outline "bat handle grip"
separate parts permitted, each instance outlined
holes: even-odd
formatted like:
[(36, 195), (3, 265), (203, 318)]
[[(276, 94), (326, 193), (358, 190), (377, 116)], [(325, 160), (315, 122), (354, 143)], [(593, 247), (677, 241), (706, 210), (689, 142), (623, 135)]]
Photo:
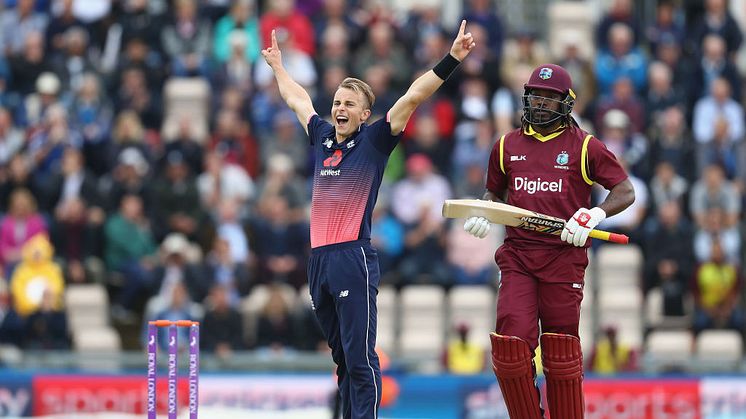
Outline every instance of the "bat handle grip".
[(629, 244), (629, 237), (623, 234), (609, 232), (601, 230), (591, 230), (589, 237), (621, 244)]

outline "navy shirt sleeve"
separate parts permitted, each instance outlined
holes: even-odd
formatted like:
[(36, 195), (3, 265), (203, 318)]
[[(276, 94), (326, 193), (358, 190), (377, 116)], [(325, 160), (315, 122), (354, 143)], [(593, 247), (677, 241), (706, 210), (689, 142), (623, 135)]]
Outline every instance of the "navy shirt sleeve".
[(369, 133), (370, 131), (369, 137), (372, 141), (372, 145), (384, 155), (389, 156), (400, 140), (402, 133), (395, 135), (391, 135), (391, 125), (387, 114), (386, 117), (379, 119), (368, 127)]
[(330, 137), (333, 133), (333, 126), (328, 122), (323, 119), (317, 114), (313, 114), (310, 118), (307, 125), (310, 145), (315, 145), (318, 140), (322, 140), (326, 137)]

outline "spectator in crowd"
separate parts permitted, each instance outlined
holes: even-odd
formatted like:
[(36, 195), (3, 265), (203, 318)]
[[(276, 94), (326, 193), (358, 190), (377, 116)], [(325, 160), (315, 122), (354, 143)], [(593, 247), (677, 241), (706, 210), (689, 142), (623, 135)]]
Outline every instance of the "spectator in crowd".
[(442, 202), (451, 197), (451, 190), (445, 177), (435, 172), (431, 160), (422, 154), (414, 154), (408, 158), (406, 163), (407, 177), (393, 186), (392, 209), (394, 214), (405, 226), (405, 248), (400, 267), (400, 272), (404, 283), (430, 283), (444, 285), (450, 284), (452, 280), (446, 264), (444, 242), (445, 224), (440, 213)]
[(67, 30), (74, 27), (81, 28), (85, 28), (85, 24), (75, 16), (73, 8), (75, 0), (62, 0), (57, 2), (60, 8), (59, 14), (51, 16), (46, 27), (45, 38), (45, 43), (49, 52), (52, 57), (62, 53), (65, 46), (65, 34)]
[[(487, 158), (495, 140), (493, 130), (491, 118), (487, 117), (475, 122), (473, 135), (461, 137), (457, 137), (451, 157), (451, 169), (444, 173), (450, 173), (456, 191), (462, 190), (465, 183), (470, 183), (469, 180), (471, 178), (470, 171), (475, 166), (483, 172), (479, 174), (480, 182), (481, 182), (487, 167)], [(455, 193), (460, 197), (475, 197), (482, 194), (480, 186), (480, 191), (474, 195), (459, 192)]]
[(727, 180), (724, 173), (723, 168), (715, 164), (711, 164), (704, 168), (701, 176), (694, 184), (690, 192), (690, 202), (689, 200), (690, 211), (694, 220), (699, 227), (707, 226), (706, 217), (708, 209), (713, 208), (717, 208), (721, 209), (722, 223), (723, 227), (728, 228), (734, 227), (737, 223), (742, 209), (741, 197), (740, 193), (733, 183)]
[(211, 78), (215, 90), (220, 91), (231, 88), (236, 89), (246, 96), (251, 95), (254, 89), (253, 70), (252, 64), (245, 56), (245, 51), (248, 40), (247, 36), (241, 31), (236, 30), (231, 32), (226, 41), (229, 47), (229, 55), (225, 60), (218, 63), (216, 67), (212, 71)]
[(113, 95), (117, 92), (122, 82), (125, 73), (129, 70), (135, 68), (141, 70), (145, 76), (146, 84), (150, 89), (161, 89), (166, 71), (164, 61), (158, 49), (159, 43), (153, 44), (148, 43), (146, 38), (128, 35), (125, 42), (123, 42), (123, 50), (121, 55), (116, 56), (117, 60), (112, 69), (107, 83), (108, 89)]
[(208, 282), (201, 277), (201, 272), (193, 262), (198, 262), (194, 247), (184, 234), (174, 232), (167, 235), (160, 247), (158, 260), (152, 272), (153, 284), (152, 289), (158, 298), (167, 302), (171, 297), (173, 289), (177, 284), (183, 285), (191, 301), (200, 302), (204, 300), (208, 292)]
[(697, 55), (690, 81), (691, 95), (690, 102), (695, 103), (709, 92), (713, 91), (713, 84), (716, 79), (722, 78), (728, 81), (730, 87), (729, 94), (734, 100), (739, 101), (741, 98), (740, 76), (735, 64), (727, 54), (726, 45), (725, 41), (719, 36), (715, 34), (711, 34), (706, 36), (702, 41), (702, 51), (700, 55)]
[(645, 34), (645, 38), (651, 50), (652, 55), (657, 55), (658, 47), (664, 39), (670, 40), (680, 45), (683, 44), (686, 34), (686, 28), (680, 18), (680, 7), (673, 0), (662, 0), (657, 3), (656, 8), (655, 20), (646, 28)]
[(35, 92), (28, 92), (18, 110), (18, 118), (22, 120), (29, 130), (33, 132), (41, 127), (46, 117), (49, 109), (55, 106), (64, 108), (60, 102), (61, 85), (59, 77), (50, 71), (43, 71), (38, 77), (35, 82)]
[(648, 167), (655, 167), (657, 163), (664, 162), (671, 164), (675, 172), (683, 177), (691, 184), (696, 178), (698, 172), (695, 162), (695, 144), (686, 123), (683, 109), (676, 107), (670, 107), (663, 111), (659, 116), (651, 129), (652, 133), (650, 147)]
[(253, 236), (257, 238), (254, 247), (257, 259), (257, 269), (258, 281), (265, 283), (279, 282), (299, 288), (306, 283), (306, 263), (308, 251), (310, 247), (308, 232), (308, 225), (304, 222), (293, 221), (288, 210), (288, 203), (281, 195), (267, 196), (264, 201), (259, 203), (259, 216), (252, 223)]
[(200, 345), (206, 352), (213, 353), (221, 359), (229, 359), (235, 351), (244, 349), (242, 317), (234, 305), (230, 303), (229, 293), (223, 285), (216, 285), (211, 288), (207, 302), (205, 314), (201, 324)]
[[(344, 50), (354, 50), (364, 41), (364, 30), (352, 16), (354, 9), (344, 0), (324, 0), (322, 9), (313, 20), (314, 31), (317, 36), (321, 38), (333, 27), (344, 29), (345, 37), (341, 39), (347, 44)], [(324, 54), (327, 43), (326, 39), (317, 39), (317, 45), (320, 54)], [(335, 30), (334, 33), (340, 33)]]
[[(500, 57), (489, 47), (487, 29), (477, 24), (471, 23), (470, 30), (473, 36), (476, 46), (470, 55), (470, 59), (465, 61), (461, 72), (452, 84), (463, 79), (478, 78), (484, 81), (487, 86), (488, 92), (493, 92), (501, 86), (503, 78), (507, 75), (504, 70), (502, 73), (494, 70), (501, 67)], [(437, 63), (439, 53), (446, 47), (448, 39), (444, 37), (442, 33), (438, 33), (438, 39), (440, 40), (439, 44), (430, 49), (432, 58), (424, 67), (429, 68)], [(511, 73), (515, 67), (519, 63), (514, 63), (510, 70)], [(529, 50), (526, 54), (533, 54)], [(445, 88), (450, 87), (446, 84)]]
[(470, 326), (464, 322), (455, 327), (456, 336), (449, 342), (444, 355), (445, 366), (448, 372), (457, 375), (474, 375), (483, 372), (485, 367), (486, 353), (485, 348), (469, 339), (470, 330)]
[(171, 231), (181, 233), (193, 239), (198, 239), (204, 230), (206, 214), (202, 210), (196, 182), (187, 165), (181, 152), (173, 150), (166, 155), (166, 166), (163, 173), (154, 182), (152, 192), (157, 198), (153, 200), (152, 210), (156, 237), (165, 237), (167, 232)]
[(197, 179), (197, 185), (203, 207), (209, 210), (213, 217), (217, 214), (217, 208), (221, 201), (232, 200), (238, 208), (242, 208), (255, 194), (255, 187), (253, 181), (242, 167), (235, 164), (229, 164), (225, 162), (223, 154), (217, 150), (205, 154), (205, 170)]
[(83, 138), (77, 130), (69, 126), (67, 110), (59, 104), (55, 104), (48, 109), (45, 115), (43, 124), (37, 132), (30, 137), (26, 152), (32, 165), (33, 179), (39, 185), (48, 185), (53, 176), (60, 172), (62, 160), (65, 149), (72, 148), (79, 150), (83, 148)]
[(695, 304), (695, 313), (693, 327), (695, 335), (706, 329), (717, 328), (726, 328), (735, 330), (743, 335), (744, 323), (744, 317), (740, 297), (741, 290), (743, 286), (743, 280), (739, 266), (727, 260), (725, 252), (718, 238), (713, 238), (711, 245), (712, 250), (708, 259), (698, 266), (694, 276), (692, 287)]
[(141, 198), (145, 212), (151, 211), (151, 198), (155, 198), (151, 195), (152, 185), (149, 181), (148, 175), (150, 167), (146, 159), (142, 154), (137, 147), (129, 147), (123, 149), (118, 156), (116, 164), (112, 169), (110, 173), (101, 180), (101, 185), (102, 195), (107, 196), (108, 204), (107, 211), (110, 213), (116, 210), (119, 206), (124, 196), (128, 194), (136, 195)]
[(256, 139), (251, 131), (251, 125), (248, 121), (242, 120), (236, 112), (228, 110), (221, 110), (217, 112), (215, 127), (211, 138), (206, 148), (210, 151), (217, 151), (225, 156), (225, 160), (231, 164), (236, 164), (242, 166), (249, 176), (253, 178), (258, 178), (260, 169), (259, 146)]
[(165, 26), (161, 31), (161, 40), (164, 51), (171, 63), (171, 71), (174, 76), (179, 77), (208, 76), (208, 71), (211, 29), (210, 25), (197, 14), (197, 7), (196, 0), (175, 0), (174, 5), (174, 11), (173, 22)]
[(717, 78), (712, 82), (709, 95), (705, 96), (696, 103), (693, 114), (693, 132), (698, 151), (698, 170), (700, 174), (708, 163), (718, 163), (716, 158), (714, 162), (712, 157), (716, 157), (718, 148), (724, 148), (729, 149), (737, 144), (743, 143), (746, 130), (744, 123), (744, 110), (742, 105), (730, 96), (731, 89), (727, 80), (723, 78)]
[(269, 289), (269, 295), (259, 316), (257, 323), (257, 340), (256, 344), (259, 349), (264, 349), (273, 352), (281, 352), (292, 348), (295, 340), (294, 320), (292, 315), (290, 302), (286, 300), (281, 287), (271, 286)]
[(70, 350), (70, 338), (69, 334), (66, 314), (63, 307), (59, 304), (59, 296), (49, 289), (45, 289), (42, 294), (41, 301), (37, 309), (27, 317), (25, 324), (24, 348), (34, 350)]
[[(684, 299), (688, 294), (688, 286), (693, 270), (694, 253), (693, 248), (693, 230), (691, 224), (682, 214), (682, 202), (675, 200), (669, 200), (660, 205), (654, 217), (648, 223), (646, 230), (643, 250), (645, 257), (643, 271), (643, 292), (646, 296), (649, 291), (654, 288), (659, 288), (663, 297), (663, 313), (658, 313), (670, 316), (681, 316), (685, 314)], [(666, 242), (665, 246), (659, 245)]]
[[(643, 124), (648, 127), (654, 126), (655, 121), (662, 119), (661, 114), (666, 110), (673, 107), (685, 108), (687, 99), (686, 95), (680, 90), (675, 88), (673, 81), (673, 75), (671, 69), (666, 65), (659, 61), (653, 61), (648, 68), (648, 84), (649, 88), (644, 99), (644, 108), (646, 117)], [(686, 125), (681, 120), (683, 129)]]
[(23, 49), (16, 54), (8, 56), (9, 64), (11, 72), (12, 83), (9, 88), (24, 96), (34, 91), (36, 87), (35, 83), (41, 74), (52, 71), (52, 67), (48, 58), (45, 53), (43, 34), (40, 32), (30, 32), (23, 37)]
[(269, 161), (274, 155), (281, 154), (288, 156), (292, 161), (294, 167), (304, 173), (309, 160), (309, 154), (304, 136), (304, 132), (298, 128), (297, 120), (294, 114), (289, 111), (284, 111), (275, 115), (272, 125), (274, 129), (273, 136), (270, 141), (264, 141), (261, 145), (261, 149), (260, 153), (262, 161)]
[(650, 181), (651, 209), (651, 213), (660, 208), (668, 202), (675, 201), (681, 205), (686, 199), (689, 187), (687, 180), (676, 172), (674, 166), (667, 161), (661, 160), (655, 168), (653, 177)]
[(154, 90), (149, 86), (144, 70), (140, 68), (132, 66), (123, 70), (114, 98), (115, 108), (118, 112), (127, 111), (133, 111), (138, 117), (145, 128), (152, 130), (160, 130), (163, 114), (162, 116), (160, 90)]
[(238, 307), (240, 300), (247, 295), (253, 287), (255, 281), (250, 272), (250, 263), (254, 263), (252, 259), (247, 263), (234, 260), (231, 252), (230, 241), (220, 237), (215, 237), (211, 248), (203, 260), (202, 269), (202, 277), (210, 284), (210, 288), (217, 286), (222, 287), (227, 294), (231, 307)]
[(0, 222), (0, 265), (5, 270), (6, 276), (22, 259), (22, 250), (27, 241), (39, 234), (47, 232), (47, 226), (42, 216), (37, 209), (37, 202), (29, 190), (21, 188), (13, 190), (9, 197), (9, 205), (7, 213)]
[(692, 16), (693, 24), (688, 31), (690, 48), (696, 53), (704, 38), (711, 34), (719, 35), (725, 42), (726, 50), (728, 55), (732, 57), (742, 44), (743, 39), (743, 35), (738, 23), (731, 14), (728, 9), (728, 2), (725, 0), (704, 0), (704, 13)]
[(227, 62), (233, 55), (232, 49), (236, 47), (231, 41), (237, 32), (243, 34), (242, 53), (247, 63), (251, 65), (255, 63), (259, 57), (262, 43), (259, 34), (259, 21), (255, 13), (255, 4), (254, 0), (239, 0), (232, 3), (229, 13), (219, 19), (216, 24), (213, 36), (213, 43), (212, 47), (213, 53), (218, 62)]
[(30, 167), (28, 160), (24, 154), (19, 153), (11, 157), (6, 170), (4, 171), (0, 169), (0, 213), (5, 213), (9, 211), (12, 193), (18, 189), (25, 189), (30, 192), (32, 197), (38, 202), (44, 195), (43, 189), (32, 182)]
[(47, 298), (51, 299), (51, 306), (58, 310), (62, 309), (62, 302), (65, 286), (61, 268), (53, 259), (54, 251), (45, 233), (33, 235), (22, 247), (22, 260), (16, 267), (10, 277), (10, 287), (13, 300), (14, 311), (22, 318), (26, 318), (41, 307), (46, 293), (50, 294)]
[(615, 109), (620, 110), (625, 113), (629, 121), (628, 129), (630, 134), (645, 134), (646, 114), (643, 98), (636, 93), (631, 81), (629, 78), (623, 76), (614, 81), (611, 94), (607, 96), (600, 98), (595, 108), (596, 118), (595, 126), (601, 128), (604, 122), (603, 119), (609, 111)]
[(218, 205), (218, 213), (215, 222), (215, 228), (217, 236), (227, 241), (229, 245), (231, 256), (234, 262), (246, 263), (249, 260), (250, 254), (249, 244), (246, 232), (240, 221), (240, 209), (236, 201), (230, 199), (221, 201)]
[(620, 24), (627, 26), (631, 30), (632, 40), (632, 45), (639, 45), (638, 35), (642, 33), (640, 23), (637, 19), (634, 12), (633, 0), (614, 0), (608, 10), (601, 18), (596, 28), (595, 41), (596, 47), (602, 50), (611, 48), (610, 35), (615, 25)]
[(87, 73), (96, 70), (96, 62), (90, 57), (89, 38), (88, 30), (76, 26), (68, 29), (64, 34), (64, 49), (51, 58), (54, 71), (61, 79), (65, 91), (74, 91), (80, 88), (83, 76)]
[(377, 250), (380, 268), (383, 282), (395, 282), (396, 272), (397, 267), (404, 248), (404, 228), (400, 222), (391, 214), (390, 205), (387, 201), (388, 197), (379, 196), (379, 200), (374, 208), (372, 216), (371, 233), (371, 242)]
[(617, 328), (613, 326), (608, 326), (604, 328), (602, 337), (596, 344), (590, 356), (589, 371), (599, 374), (606, 375), (612, 375), (622, 372), (631, 372), (637, 370), (637, 354), (635, 350), (628, 345), (619, 341)]
[(48, 16), (35, 10), (36, 0), (17, 0), (15, 9), (4, 11), (0, 17), (0, 28), (2, 28), (0, 35), (0, 52), (4, 55), (11, 55), (20, 53), (24, 47), (24, 42), (28, 35), (32, 33), (44, 33), (48, 23)]
[(161, 16), (151, 12), (148, 8), (148, 4), (154, 2), (146, 0), (128, 0), (123, 3), (121, 16), (117, 19), (121, 26), (123, 40), (125, 45), (130, 39), (137, 38), (142, 39), (144, 43), (156, 51), (161, 51), (161, 39), (160, 32), (163, 27)]
[(452, 142), (439, 137), (437, 122), (432, 114), (421, 114), (416, 122), (414, 136), (405, 145), (406, 155), (422, 154), (427, 157), (433, 164), (435, 171), (440, 174), (447, 177), (450, 172), (451, 166), (450, 162), (452, 153), (451, 154)]
[(720, 248), (718, 251), (722, 253), (722, 258), (728, 263), (735, 264), (739, 264), (741, 252), (741, 237), (737, 226), (732, 226), (728, 227), (725, 223), (725, 218), (723, 209), (718, 207), (709, 207), (705, 213), (704, 225), (697, 229), (694, 238), (695, 259), (700, 262), (705, 262), (711, 259), (715, 250), (713, 244), (716, 243)]
[(504, 35), (505, 27), (496, 9), (492, 4), (491, 0), (469, 0), (465, 6), (464, 14), (461, 20), (465, 20), (474, 24), (477, 24), (488, 31), (488, 36), (487, 40), (488, 44), (498, 59), (502, 58), (502, 52), (504, 40)]
[(108, 270), (120, 273), (123, 277), (122, 287), (112, 305), (112, 315), (114, 319), (125, 323), (133, 321), (136, 299), (152, 286), (152, 270), (155, 266), (156, 246), (151, 229), (150, 224), (143, 211), (143, 201), (138, 195), (127, 194), (122, 197), (118, 212), (114, 213), (107, 219), (104, 229), (106, 243), (105, 248), (105, 260)]
[(70, 104), (69, 114), (71, 126), (79, 130), (83, 138), (83, 152), (87, 166), (96, 176), (101, 176), (109, 169), (107, 158), (109, 151), (110, 138), (113, 119), (113, 106), (105, 91), (102, 91), (100, 80), (96, 73), (90, 72), (83, 75), (79, 86), (76, 90)]
[(504, 86), (498, 89), (494, 94), (491, 100), (491, 108), (496, 132), (508, 132), (520, 125), (523, 109), (520, 100), (523, 94), (525, 81), (529, 78), (533, 68), (526, 65), (520, 64), (511, 70), (510, 78), (503, 80)]
[(200, 173), (203, 167), (204, 147), (207, 135), (206, 129), (207, 121), (203, 119), (194, 117), (188, 114), (176, 116), (165, 122), (163, 126), (161, 137), (165, 144), (162, 155), (160, 167), (164, 168), (167, 161), (167, 156), (172, 152), (176, 152), (182, 155), (185, 164), (188, 166), (190, 173)]
[[(561, 48), (560, 54), (556, 63), (566, 69), (574, 82), (574, 90), (577, 96), (573, 109), (573, 113), (577, 119), (584, 117), (589, 104), (593, 101), (596, 96), (596, 83), (593, 65), (586, 54), (581, 49), (581, 35), (575, 32), (567, 32), (562, 34), (560, 41)], [(527, 80), (529, 75), (521, 75), (520, 80)], [(581, 127), (583, 126), (582, 120), (579, 120)], [(498, 131), (501, 132), (508, 132), (508, 130)]]
[[(267, 10), (262, 15), (259, 20), (261, 38), (263, 41), (262, 49), (266, 48), (270, 46), (271, 30), (279, 28), (283, 29), (288, 32), (288, 37), (293, 39), (297, 43), (293, 46), (306, 55), (312, 56), (315, 52), (316, 35), (312, 24), (308, 17), (300, 12), (296, 7), (296, 0), (277, 0), (269, 2)], [(282, 52), (288, 51), (288, 46), (280, 45)], [(283, 31), (278, 31), (278, 42), (281, 42), (279, 33)]]
[(626, 164), (629, 166), (634, 174), (640, 177), (648, 177), (648, 171), (647, 163), (648, 143), (645, 137), (634, 129), (631, 121), (628, 115), (623, 111), (619, 109), (611, 109), (605, 113), (599, 125), (600, 138), (609, 150), (619, 159), (624, 159)]
[(496, 229), (492, 230), (483, 241), (477, 240), (462, 228), (461, 223), (453, 223), (448, 227), (446, 245), (447, 260), (454, 285), (491, 285), (495, 283), (496, 275), (493, 249), (497, 248), (502, 240)]
[(624, 77), (629, 78), (636, 92), (641, 93), (646, 84), (647, 61), (643, 53), (634, 43), (634, 33), (628, 25), (623, 23), (615, 23), (610, 28), (608, 34), (608, 49), (602, 49), (597, 55), (595, 66), (595, 73), (600, 95), (607, 95), (611, 93), (613, 84), (620, 78)]
[(405, 88), (411, 77), (411, 62), (401, 44), (395, 41), (395, 29), (389, 22), (379, 21), (369, 28), (367, 40), (357, 51), (352, 61), (353, 73), (362, 76), (367, 68), (375, 64), (384, 67), (390, 78), (392, 88), (396, 91), (400, 91)]
[(293, 162), (290, 157), (282, 153), (278, 153), (271, 156), (266, 162), (266, 170), (257, 188), (258, 202), (265, 202), (267, 198), (279, 196), (284, 199), (287, 203), (290, 214), (292, 220), (297, 221), (304, 219), (305, 215), (305, 205), (308, 200), (306, 189), (303, 179), (297, 175)]
[(522, 29), (514, 34), (511, 39), (505, 42), (505, 47), (500, 62), (500, 72), (501, 80), (511, 80), (511, 75), (514, 68), (519, 65), (523, 65), (533, 69), (538, 66), (549, 61), (548, 52), (543, 42), (537, 39), (537, 34), (533, 31), (529, 29)]

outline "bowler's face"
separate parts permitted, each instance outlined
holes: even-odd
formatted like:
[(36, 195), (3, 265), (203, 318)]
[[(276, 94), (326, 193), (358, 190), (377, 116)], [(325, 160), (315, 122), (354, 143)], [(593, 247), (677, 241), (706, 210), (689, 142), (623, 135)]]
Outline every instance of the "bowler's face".
[(345, 138), (357, 131), (360, 125), (367, 120), (370, 115), (370, 111), (362, 94), (359, 94), (353, 90), (345, 88), (338, 88), (335, 94), (331, 110), (331, 114), (338, 138), (340, 137)]

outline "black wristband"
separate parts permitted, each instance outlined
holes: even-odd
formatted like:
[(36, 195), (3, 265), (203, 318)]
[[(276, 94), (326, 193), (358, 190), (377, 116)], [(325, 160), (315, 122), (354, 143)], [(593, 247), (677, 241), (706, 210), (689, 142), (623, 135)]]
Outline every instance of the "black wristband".
[(445, 81), (453, 72), (458, 66), (461, 62), (449, 53), (433, 68), (433, 72), (440, 78)]

